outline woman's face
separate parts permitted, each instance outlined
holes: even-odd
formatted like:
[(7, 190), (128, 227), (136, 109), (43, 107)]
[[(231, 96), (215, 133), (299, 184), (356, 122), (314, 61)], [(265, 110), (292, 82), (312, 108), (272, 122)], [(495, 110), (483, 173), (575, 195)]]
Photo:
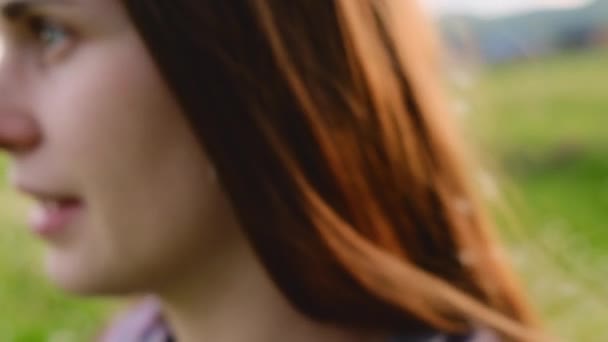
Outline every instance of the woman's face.
[(171, 281), (187, 270), (192, 269), (226, 236), (224, 231), (231, 214), (225, 197), (214, 179), (212, 170), (196, 138), (159, 74), (118, 0), (48, 0), (24, 1), (0, 0), (3, 11), (0, 26), (3, 47), (0, 71), (0, 141), (12, 154), (11, 181), (40, 202), (32, 212), (32, 230), (48, 243), (47, 269), (53, 281), (68, 290), (84, 293), (117, 293), (145, 290), (164, 280)]

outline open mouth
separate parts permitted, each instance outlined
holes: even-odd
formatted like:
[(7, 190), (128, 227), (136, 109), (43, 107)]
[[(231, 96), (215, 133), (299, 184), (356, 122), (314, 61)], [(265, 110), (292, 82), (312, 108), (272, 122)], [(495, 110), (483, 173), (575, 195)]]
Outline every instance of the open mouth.
[(54, 235), (66, 229), (69, 225), (81, 211), (83, 208), (83, 202), (76, 198), (63, 198), (59, 199), (40, 199), (36, 206), (35, 205), (30, 214), (30, 225), (32, 230), (36, 233), (45, 236)]

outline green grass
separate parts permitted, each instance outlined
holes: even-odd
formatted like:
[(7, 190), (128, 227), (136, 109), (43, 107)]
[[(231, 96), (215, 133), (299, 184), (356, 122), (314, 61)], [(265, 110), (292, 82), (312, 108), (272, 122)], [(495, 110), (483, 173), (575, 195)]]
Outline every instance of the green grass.
[(478, 87), (476, 100), (485, 115), (475, 116), (475, 127), (485, 141), (504, 152), (510, 152), (525, 149), (536, 151), (555, 147), (561, 144), (577, 144), (592, 148), (608, 148), (605, 129), (608, 124), (608, 116), (606, 112), (608, 104), (605, 80), (608, 64), (608, 52), (604, 50), (573, 53), (524, 63), (502, 66), (486, 72)]
[(520, 268), (526, 278), (533, 299), (541, 307), (550, 328), (565, 341), (608, 341), (608, 287), (602, 284), (608, 275), (608, 131), (608, 89), (605, 85), (605, 78), (608, 73), (608, 50), (597, 50), (569, 54), (531, 62), (507, 65), (486, 71), (475, 88), (474, 113), (468, 118), (473, 131), (491, 158), (496, 159), (514, 188), (508, 189), (508, 193), (516, 192), (521, 199), (514, 208), (520, 219), (520, 233), (516, 239), (512, 237), (513, 252)]
[[(510, 243), (513, 259), (526, 280), (532, 299), (539, 305), (549, 327), (565, 341), (608, 341), (608, 287), (601, 286), (608, 273), (608, 157), (608, 90), (603, 79), (608, 73), (608, 51), (594, 51), (554, 57), (537, 61), (507, 65), (485, 71), (474, 89), (473, 113), (468, 119), (471, 130), (491, 157), (504, 169), (512, 187), (507, 189), (507, 194), (516, 194), (515, 210), (521, 221), (517, 234), (509, 230), (506, 236)], [(96, 331), (108, 308), (103, 302), (69, 298), (56, 291), (39, 272), (40, 247), (23, 228), (25, 202), (17, 197), (0, 181), (0, 341), (14, 342), (43, 341), (85, 341)], [(0, 158), (0, 170), (5, 169)]]

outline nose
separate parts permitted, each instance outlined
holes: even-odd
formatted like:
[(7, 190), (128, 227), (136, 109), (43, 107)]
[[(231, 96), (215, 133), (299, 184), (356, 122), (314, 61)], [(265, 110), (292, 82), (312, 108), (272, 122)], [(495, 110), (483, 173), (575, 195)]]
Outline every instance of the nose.
[(38, 123), (34, 120), (33, 116), (28, 115), (26, 101), (23, 100), (27, 95), (23, 88), (24, 81), (22, 70), (18, 67), (19, 63), (16, 63), (19, 59), (9, 54), (1, 39), (0, 42), (0, 149), (11, 154), (24, 152), (37, 146), (41, 139), (41, 135)]
[(0, 108), (0, 149), (4, 150), (10, 153), (18, 153), (27, 151), (32, 149), (38, 145), (41, 139), (40, 130), (35, 120), (30, 116), (21, 113), (9, 112), (11, 111), (3, 112)]

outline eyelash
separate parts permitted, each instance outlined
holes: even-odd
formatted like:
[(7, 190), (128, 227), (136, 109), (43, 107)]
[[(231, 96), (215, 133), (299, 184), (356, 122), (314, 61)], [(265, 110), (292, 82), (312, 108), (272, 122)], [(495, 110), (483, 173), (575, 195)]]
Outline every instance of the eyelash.
[[(69, 42), (72, 37), (72, 33), (68, 28), (54, 20), (48, 18), (48, 17), (40, 15), (33, 15), (28, 18), (26, 23), (27, 25), (28, 32), (31, 36), (41, 47), (45, 51), (49, 50), (50, 51), (63, 50), (64, 45)], [(58, 42), (53, 40), (61, 39)], [(59, 39), (55, 36), (59, 34)]]

